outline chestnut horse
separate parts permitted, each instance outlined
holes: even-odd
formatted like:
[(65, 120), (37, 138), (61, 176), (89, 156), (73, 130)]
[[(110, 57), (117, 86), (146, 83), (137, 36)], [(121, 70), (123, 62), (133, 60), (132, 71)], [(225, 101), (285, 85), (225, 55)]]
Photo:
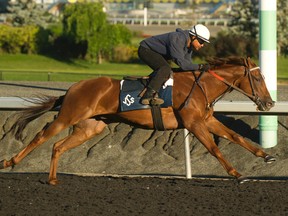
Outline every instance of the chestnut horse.
[[(261, 111), (269, 111), (274, 106), (274, 102), (271, 97), (266, 87), (264, 79), (259, 68), (252, 62), (250, 58), (238, 58), (232, 57), (224, 59), (215, 59), (209, 62), (211, 65), (211, 70), (201, 74), (197, 71), (193, 72), (178, 72), (173, 74), (174, 81), (173, 92), (173, 106), (166, 108), (161, 108), (164, 127), (170, 130), (181, 128), (186, 128), (200, 141), (213, 156), (217, 158), (229, 175), (233, 176), (241, 183), (248, 179), (237, 172), (223, 156), (213, 139), (210, 133), (222, 137), (243, 147), (258, 157), (262, 157), (268, 164), (276, 159), (269, 155), (259, 148), (250, 144), (242, 137), (219, 122), (213, 115), (213, 105), (222, 95), (235, 89), (246, 95), (257, 105), (257, 109)], [(60, 110), (55, 120), (43, 128), (34, 138), (29, 145), (9, 160), (4, 160), (0, 162), (0, 168), (5, 168), (16, 165), (34, 149), (69, 126), (73, 126), (73, 132), (63, 139), (55, 143), (53, 147), (48, 184), (54, 185), (58, 183), (56, 176), (58, 162), (61, 155), (66, 151), (80, 145), (103, 131), (107, 124), (111, 122), (124, 122), (139, 127), (150, 129), (154, 128), (153, 121), (150, 109), (119, 112), (119, 103), (120, 81), (106, 77), (97, 78), (81, 81), (71, 86), (65, 95), (58, 97), (40, 97), (36, 103), (37, 105), (29, 107), (20, 112), (20, 117), (13, 126), (16, 138), (20, 138), (23, 130), (28, 123), (49, 111), (61, 106)]]

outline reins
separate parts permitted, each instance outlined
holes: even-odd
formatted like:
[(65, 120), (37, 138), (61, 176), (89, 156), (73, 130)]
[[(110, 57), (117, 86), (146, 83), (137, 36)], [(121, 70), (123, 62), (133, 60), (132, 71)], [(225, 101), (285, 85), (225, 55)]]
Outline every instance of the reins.
[(196, 86), (198, 86), (200, 88), (204, 95), (206, 99), (207, 103), (207, 108), (212, 107), (214, 106), (216, 102), (220, 100), (230, 89), (234, 89), (239, 92), (248, 97), (257, 104), (261, 103), (259, 100), (258, 96), (255, 93), (254, 85), (253, 84), (251, 75), (251, 71), (259, 69), (261, 67), (255, 67), (250, 69), (246, 67), (245, 68), (245, 74), (248, 74), (250, 85), (252, 90), (252, 94), (249, 94), (244, 91), (236, 86), (232, 83), (229, 82), (224, 78), (217, 74), (213, 71), (212, 70), (206, 71), (220, 81), (226, 84), (226, 85), (230, 87), (210, 104), (208, 101), (207, 96), (202, 86), (199, 81), (204, 73), (200, 73), (200, 74), (198, 77), (193, 73), (195, 80), (191, 89), (186, 99), (184, 105), (183, 103), (180, 109), (181, 109), (187, 106), (192, 96), (193, 91), (194, 91)]
[[(232, 83), (229, 82), (222, 77), (215, 73), (214, 71), (210, 70), (207, 72), (209, 73), (215, 77), (217, 79), (221, 81), (226, 84), (226, 85), (230, 87), (228, 90), (231, 88), (232, 88), (252, 99), (253, 101), (257, 102), (258, 98), (255, 94), (254, 88), (251, 75), (251, 71), (259, 69), (259, 67), (255, 67), (250, 69), (245, 68), (246, 72), (247, 71), (249, 78), (250, 85), (252, 90), (252, 94), (249, 94), (245, 92), (241, 89), (236, 86)], [(212, 103), (215, 104), (219, 99), (216, 101)]]
[(199, 81), (204, 73), (200, 73), (200, 74), (197, 78), (195, 74), (195, 73), (192, 72), (194, 76), (195, 80), (191, 89), (189, 93), (187, 98), (186, 99), (184, 104), (181, 104), (183, 105), (179, 108), (181, 109), (187, 106), (188, 105), (190, 100), (192, 96), (192, 94), (197, 84), (205, 96), (206, 100), (207, 101), (208, 101), (207, 97), (203, 88)]

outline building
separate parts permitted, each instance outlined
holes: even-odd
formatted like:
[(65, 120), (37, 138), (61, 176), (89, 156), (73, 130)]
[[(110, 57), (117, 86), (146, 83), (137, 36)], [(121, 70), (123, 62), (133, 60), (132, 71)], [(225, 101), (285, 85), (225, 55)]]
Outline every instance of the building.
[[(37, 4), (41, 4), (45, 8), (52, 14), (58, 15), (63, 8), (64, 5), (68, 3), (85, 2), (100, 2), (104, 4), (105, 9), (108, 13), (110, 17), (120, 17), (124, 14), (129, 15), (138, 16), (140, 12), (141, 16), (142, 16), (144, 8), (148, 8), (149, 12), (148, 16), (155, 16), (176, 17), (187, 16), (195, 18), (199, 16), (203, 18), (216, 17), (223, 17), (223, 13), (225, 16), (225, 4), (228, 5), (236, 0), (34, 0)], [(0, 12), (5, 14), (7, 5), (9, 0), (0, 0)], [(222, 12), (219, 10), (221, 8)]]
[[(164, 10), (192, 7), (199, 4), (214, 5), (224, 3), (233, 2), (236, 0), (35, 0), (36, 3), (41, 4), (45, 7), (49, 7), (52, 4), (62, 3), (66, 3), (85, 2), (100, 2), (104, 3), (105, 7), (106, 7), (112, 10), (125, 10), (142, 9), (145, 7), (159, 9)], [(0, 3), (0, 11), (4, 11), (7, 6), (7, 4), (9, 0), (1, 0)], [(15, 1), (17, 0), (13, 0), (11, 1)]]

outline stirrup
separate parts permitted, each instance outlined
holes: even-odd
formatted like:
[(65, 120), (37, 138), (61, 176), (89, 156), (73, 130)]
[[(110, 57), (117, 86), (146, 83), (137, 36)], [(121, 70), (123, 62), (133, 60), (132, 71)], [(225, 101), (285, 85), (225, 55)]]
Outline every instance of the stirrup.
[(156, 97), (146, 98), (141, 99), (140, 102), (141, 104), (146, 105), (160, 105), (164, 103), (164, 100), (160, 98), (157, 96)]
[(144, 98), (140, 100), (140, 103), (144, 105), (149, 105), (151, 100), (154, 98)]
[(140, 103), (144, 105), (160, 105), (164, 103), (164, 100), (158, 97), (158, 93), (153, 89), (149, 87), (148, 87), (146, 91), (140, 100)]
[(163, 99), (158, 97), (154, 97), (154, 99), (153, 97), (151, 101), (150, 99), (150, 104), (153, 105), (160, 105), (164, 103), (164, 100)]

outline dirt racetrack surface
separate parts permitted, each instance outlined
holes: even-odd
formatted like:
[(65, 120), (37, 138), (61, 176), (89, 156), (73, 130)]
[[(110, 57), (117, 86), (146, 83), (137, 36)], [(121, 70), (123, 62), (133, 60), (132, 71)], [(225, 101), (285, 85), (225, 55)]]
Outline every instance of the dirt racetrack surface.
[(252, 181), (239, 185), (235, 180), (231, 179), (222, 180), (216, 179), (203, 179), (199, 178), (191, 179), (148, 177), (114, 177), (104, 176), (92, 177), (61, 174), (58, 179), (63, 183), (56, 186), (50, 186), (45, 183), (48, 174), (44, 173), (0, 173), (0, 180), (1, 195), (0, 200), (0, 215), (118, 215), (147, 215), (151, 216), (166, 215), (172, 216), (197, 215), (205, 216), (209, 215), (234, 216), (238, 215), (245, 216), (253, 215), (268, 216), (283, 216), (288, 215), (288, 181)]

